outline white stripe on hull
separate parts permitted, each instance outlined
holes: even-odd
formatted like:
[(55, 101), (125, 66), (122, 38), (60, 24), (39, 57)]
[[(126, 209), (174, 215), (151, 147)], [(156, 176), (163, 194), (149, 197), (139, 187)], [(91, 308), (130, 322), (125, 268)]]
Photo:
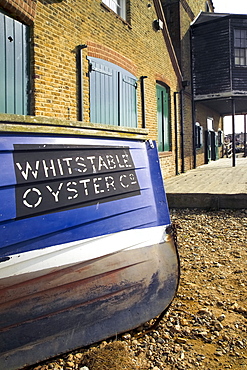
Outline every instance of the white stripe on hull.
[[(1, 263), (0, 268), (0, 279), (4, 279), (10, 277), (19, 276), (26, 274), (35, 272), (36, 277), (43, 275), (42, 271), (57, 269), (82, 262), (87, 261), (117, 252), (123, 250), (141, 248), (164, 242), (168, 237), (166, 233), (166, 226), (160, 226), (156, 227), (123, 231), (118, 233), (106, 235), (58, 245), (51, 247), (36, 250), (10, 256), (10, 260)], [(0, 286), (3, 286), (0, 282)]]

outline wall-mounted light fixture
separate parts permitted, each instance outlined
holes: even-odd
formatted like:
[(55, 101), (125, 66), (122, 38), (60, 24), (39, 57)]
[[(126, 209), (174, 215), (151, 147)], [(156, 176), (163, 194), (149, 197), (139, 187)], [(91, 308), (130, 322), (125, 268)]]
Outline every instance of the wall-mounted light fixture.
[(190, 86), (190, 81), (186, 80), (183, 80), (182, 83), (182, 87), (184, 88)]
[(87, 45), (85, 44), (81, 44), (77, 46), (78, 50), (83, 50), (81, 49), (87, 48)]
[(153, 26), (156, 31), (161, 30), (163, 30), (163, 25), (164, 27), (163, 21), (159, 19), (153, 21)]

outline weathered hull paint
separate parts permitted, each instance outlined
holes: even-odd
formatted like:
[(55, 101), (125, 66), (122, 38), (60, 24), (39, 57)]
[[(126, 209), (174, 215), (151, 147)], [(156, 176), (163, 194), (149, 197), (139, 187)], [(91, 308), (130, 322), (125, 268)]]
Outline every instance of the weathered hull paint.
[[(13, 370), (89, 344), (134, 328), (161, 313), (172, 301), (176, 292), (179, 276), (179, 264), (177, 251), (172, 236), (167, 231), (170, 225), (169, 214), (158, 161), (157, 150), (151, 145), (140, 142), (82, 139), (65, 140), (57, 137), (51, 138), (35, 136), (17, 137), (4, 135), (0, 140), (0, 153), (4, 159), (0, 169), (6, 176), (0, 180), (0, 195), (1, 199), (0, 218), (1, 255), (0, 264), (0, 368)], [(95, 144), (99, 148), (98, 154), (94, 156), (98, 162), (87, 161), (87, 173), (76, 173), (73, 161), (78, 165), (80, 155), (81, 167), (92, 155)], [(84, 187), (83, 199), (78, 203), (68, 204), (77, 193), (80, 198), (82, 189), (76, 187), (80, 180)], [(55, 191), (69, 182), (70, 186), (62, 196)], [(47, 190), (51, 194), (49, 202), (43, 202), (42, 195)], [(41, 175), (37, 172), (41, 167), (39, 157), (44, 161)], [(59, 168), (63, 159), (69, 167)], [(107, 149), (112, 157), (106, 163)], [(117, 158), (114, 166), (110, 160)], [(49, 150), (42, 148), (50, 144)], [(91, 182), (93, 186), (85, 188)], [(72, 148), (72, 143), (78, 147)]]

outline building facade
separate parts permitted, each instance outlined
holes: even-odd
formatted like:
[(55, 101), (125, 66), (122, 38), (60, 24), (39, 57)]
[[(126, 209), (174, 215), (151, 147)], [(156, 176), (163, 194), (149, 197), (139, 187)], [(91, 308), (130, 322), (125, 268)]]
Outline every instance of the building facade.
[[(113, 1), (89, 0), (84, 2), (72, 1), (68, 2), (60, 1), (18, 2), (0, 2), (1, 27), (3, 31), (0, 46), (2, 52), (0, 84), (2, 93), (0, 107), (2, 121), (7, 122), (11, 114), (11, 120), (24, 115), (26, 121), (34, 119), (44, 121), (47, 126), (55, 119), (53, 126), (74, 127), (78, 129), (88, 125), (93, 129), (100, 129), (103, 137), (109, 131), (122, 134), (126, 131), (128, 136), (143, 135), (144, 138), (155, 139), (158, 143), (164, 178), (175, 175), (174, 128), (174, 106), (173, 97), (175, 92), (179, 91), (182, 78), (170, 38), (164, 25), (165, 21), (159, 1), (132, 1), (124, 0), (117, 3)], [(161, 12), (160, 17), (164, 19), (158, 19), (157, 12)], [(16, 128), (4, 125), (12, 131)]]
[[(222, 154), (222, 146), (220, 141), (218, 141), (218, 134), (221, 135), (222, 129), (222, 118), (218, 109), (213, 109), (205, 105), (203, 101), (196, 103), (194, 98), (193, 85), (192, 63), (191, 32), (191, 26), (202, 12), (209, 14), (213, 14), (214, 10), (213, 1), (197, 1), (183, 0), (179, 1), (173, 0), (162, 0), (162, 3), (168, 27), (183, 76), (184, 83), (182, 93), (183, 114), (182, 121), (182, 142), (180, 147), (183, 152), (181, 156), (182, 160), (178, 172), (180, 173), (219, 158)], [(207, 78), (207, 74), (205, 74), (205, 79)], [(208, 81), (209, 86), (211, 81)]]
[(214, 107), (210, 107), (202, 101), (195, 102), (193, 95), (191, 45), (191, 26), (201, 12), (214, 13), (213, 1), (193, 0), (89, 0), (79, 2), (75, 0), (63, 1), (56, 0), (40, 1), (24, 0), (19, 2), (12, 0), (0, 0), (0, 25), (2, 31), (0, 37), (0, 100), (1, 130), (13, 131), (27, 128), (33, 132), (37, 131), (60, 132), (66, 128), (66, 133), (83, 134), (88, 131), (102, 135), (123, 135), (137, 139), (153, 139), (157, 141), (164, 179), (191, 169), (221, 156), (221, 145), (217, 145), (218, 135), (222, 130), (222, 121), (221, 112)]
[[(246, 68), (247, 64), (247, 17), (243, 14), (226, 14), (208, 13), (202, 12), (191, 27), (192, 70), (193, 82), (193, 97), (196, 105), (203, 104), (209, 108), (217, 111), (223, 116), (232, 115), (232, 156), (233, 166), (235, 166), (235, 142), (238, 142), (235, 137), (235, 115), (238, 114), (246, 116), (247, 111), (247, 72)], [(204, 55), (206, 49), (206, 56)]]

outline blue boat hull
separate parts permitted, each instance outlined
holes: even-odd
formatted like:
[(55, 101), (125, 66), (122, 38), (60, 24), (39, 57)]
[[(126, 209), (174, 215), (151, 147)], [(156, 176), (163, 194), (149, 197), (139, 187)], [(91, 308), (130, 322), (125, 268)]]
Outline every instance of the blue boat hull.
[(2, 135), (0, 139), (1, 171), (4, 175), (0, 181), (0, 235), (1, 239), (0, 276), (0, 368), (16, 369), (103, 339), (134, 328), (161, 313), (172, 301), (176, 292), (179, 278), (179, 264), (177, 251), (170, 231), (170, 219), (155, 144), (123, 140), (80, 138), (69, 138), (21, 135)]

